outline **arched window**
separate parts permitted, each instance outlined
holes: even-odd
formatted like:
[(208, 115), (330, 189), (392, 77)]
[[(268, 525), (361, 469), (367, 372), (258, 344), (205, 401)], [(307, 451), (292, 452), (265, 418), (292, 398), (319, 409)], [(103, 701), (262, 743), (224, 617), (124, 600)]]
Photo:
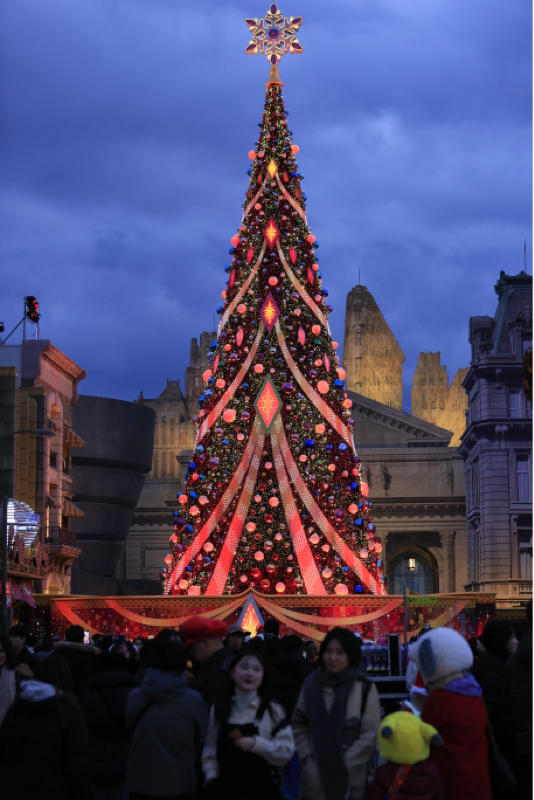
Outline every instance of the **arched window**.
[(405, 587), (411, 591), (420, 594), (431, 594), (438, 591), (438, 574), (437, 567), (433, 558), (428, 552), (420, 548), (407, 548), (396, 553), (390, 563), (388, 571), (389, 575), (388, 592), (394, 594), (402, 594)]

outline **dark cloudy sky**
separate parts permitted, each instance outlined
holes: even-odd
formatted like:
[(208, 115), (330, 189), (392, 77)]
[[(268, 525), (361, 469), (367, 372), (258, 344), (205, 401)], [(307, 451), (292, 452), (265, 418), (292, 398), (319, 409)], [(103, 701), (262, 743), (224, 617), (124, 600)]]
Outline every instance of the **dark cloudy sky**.
[[(36, 294), (43, 310), (41, 333), (89, 372), (80, 391), (125, 399), (158, 395), (169, 378), (183, 377), (191, 337), (211, 328), (224, 284), (230, 238), (239, 224), (247, 184), (248, 151), (254, 146), (268, 71), (266, 58), (243, 55), (249, 37), (244, 16), (264, 16), (265, 0), (6, 0), (0, 11), (1, 147), (1, 263), (0, 318), (9, 326), (19, 319), (23, 295)], [(308, 202), (308, 221), (319, 242), (322, 274), (335, 310), (330, 322), (335, 338), (342, 339), (346, 295), (361, 274), (406, 354), (404, 375), (406, 401), (419, 351), (440, 351), (451, 376), (469, 361), (468, 316), (494, 313), (496, 302), (493, 286), (501, 269), (514, 274), (522, 269), (525, 237), (531, 269), (531, 33), (530, 2), (517, 0), (283, 0), (282, 12), (305, 17), (300, 36), (305, 54), (285, 57), (280, 72)]]

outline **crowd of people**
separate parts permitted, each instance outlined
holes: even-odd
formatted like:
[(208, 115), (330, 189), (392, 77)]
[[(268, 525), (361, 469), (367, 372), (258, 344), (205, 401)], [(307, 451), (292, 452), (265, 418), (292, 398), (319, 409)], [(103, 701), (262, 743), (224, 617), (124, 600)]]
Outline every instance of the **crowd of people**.
[(295, 635), (279, 637), (276, 620), (267, 620), (263, 633), (251, 640), (240, 627), (196, 616), (185, 621), (179, 631), (163, 628), (155, 638), (134, 640), (98, 635), (86, 644), (81, 626), (70, 626), (61, 642), (46, 636), (38, 649), (28, 644), (28, 630), (17, 624), (0, 641), (0, 790), (6, 799), (75, 800), (370, 800), (494, 800), (531, 797), (532, 743), (532, 640), (530, 626), (519, 642), (510, 624), (496, 619), (488, 622), (480, 639), (469, 643), (451, 628), (423, 629), (410, 647), (406, 679), (410, 696), (397, 711), (383, 717), (376, 685), (361, 670), (361, 638), (347, 629), (333, 628), (318, 646)]

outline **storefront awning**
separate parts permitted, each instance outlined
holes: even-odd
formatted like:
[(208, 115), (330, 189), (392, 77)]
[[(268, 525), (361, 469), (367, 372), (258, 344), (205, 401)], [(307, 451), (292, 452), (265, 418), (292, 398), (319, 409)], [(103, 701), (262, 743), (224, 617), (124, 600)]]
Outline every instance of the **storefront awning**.
[(64, 435), (64, 443), (69, 444), (73, 447), (86, 447), (86, 442), (74, 431), (72, 429), (65, 426)]
[(68, 498), (64, 498), (63, 502), (63, 506), (62, 513), (64, 517), (77, 518), (81, 518), (85, 516), (85, 512), (83, 511), (75, 504)]

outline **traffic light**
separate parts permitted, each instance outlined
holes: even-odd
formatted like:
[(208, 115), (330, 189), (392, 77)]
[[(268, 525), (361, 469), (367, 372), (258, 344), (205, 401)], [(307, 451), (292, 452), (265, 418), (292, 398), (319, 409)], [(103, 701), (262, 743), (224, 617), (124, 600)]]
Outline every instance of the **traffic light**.
[(39, 305), (36, 298), (32, 296), (25, 296), (25, 314), (28, 319), (34, 323), (38, 323), (41, 316), (39, 312)]

